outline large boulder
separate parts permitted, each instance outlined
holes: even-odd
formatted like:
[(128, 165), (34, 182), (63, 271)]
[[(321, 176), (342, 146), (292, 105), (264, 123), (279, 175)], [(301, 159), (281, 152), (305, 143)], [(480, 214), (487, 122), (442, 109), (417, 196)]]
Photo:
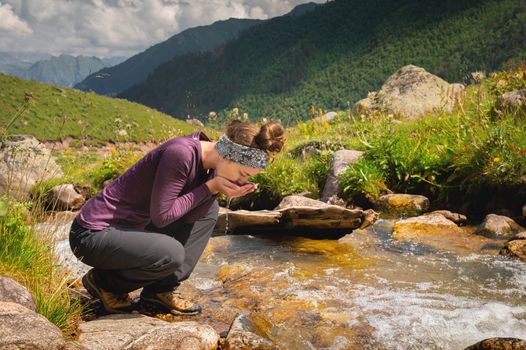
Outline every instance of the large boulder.
[(333, 195), (338, 195), (339, 191), (339, 186), (338, 181), (339, 177), (345, 170), (351, 164), (355, 163), (364, 153), (360, 151), (348, 150), (340, 150), (333, 153), (333, 158), (331, 162), (329, 175), (326, 181), (321, 199), (322, 201), (327, 202)]
[(46, 202), (47, 206), (53, 210), (63, 211), (68, 210), (73, 210), (78, 209), (85, 203), (85, 198), (81, 194), (77, 193), (72, 184), (62, 184), (53, 187), (46, 195)]
[(526, 261), (526, 231), (524, 231), (519, 233), (512, 237), (500, 251), (499, 254), (505, 256), (514, 257), (512, 258), (517, 258), (523, 261)]
[(34, 299), (31, 293), (24, 287), (12, 279), (4, 276), (0, 276), (0, 302), (11, 302), (19, 304), (27, 308), (32, 311), (36, 310)]
[(202, 325), (193, 321), (185, 321), (172, 323), (138, 314), (114, 314), (101, 317), (92, 321), (81, 323), (79, 342), (86, 348), (92, 350), (115, 350), (113, 349), (140, 350), (146, 349), (153, 350), (175, 349), (196, 350), (212, 350), (217, 348), (219, 337), (215, 330), (207, 325)]
[(0, 145), (0, 193), (9, 192), (10, 195), (18, 199), (25, 200), (29, 199), (29, 189), (38, 182), (63, 176), (63, 172), (56, 162), (49, 149), (48, 149), (34, 137), (30, 135), (14, 135), (4, 143)]
[(429, 209), (430, 203), (427, 197), (421, 195), (405, 194), (394, 193), (380, 196), (374, 203), (377, 210), (378, 210), (390, 213), (403, 214), (419, 214), (425, 212)]
[(485, 236), (490, 237), (503, 237), (508, 238), (521, 231), (525, 230), (512, 219), (508, 217), (500, 215), (492, 214), (488, 214), (485, 218), (485, 220), (480, 224), (475, 233)]
[(272, 341), (259, 335), (263, 332), (257, 328), (259, 327), (251, 320), (250, 315), (246, 313), (239, 314), (232, 324), (225, 340), (224, 347), (225, 350), (275, 350), (279, 349)]
[(513, 338), (490, 338), (481, 341), (475, 344), (465, 348), (464, 350), (522, 350), (526, 349), (526, 340), (519, 339)]
[(38, 350), (63, 350), (66, 345), (61, 332), (56, 326), (49, 322), (46, 318), (19, 304), (8, 302), (0, 302), (0, 349), (11, 350), (25, 349)]
[(412, 65), (408, 65), (399, 69), (391, 76), (387, 79), (375, 97), (378, 107), (406, 119), (416, 119), (423, 116), (428, 113), (439, 110), (443, 110), (447, 112), (451, 112), (455, 105), (456, 96), (458, 87), (451, 87), (449, 83), (438, 77), (428, 72), (423, 68)]

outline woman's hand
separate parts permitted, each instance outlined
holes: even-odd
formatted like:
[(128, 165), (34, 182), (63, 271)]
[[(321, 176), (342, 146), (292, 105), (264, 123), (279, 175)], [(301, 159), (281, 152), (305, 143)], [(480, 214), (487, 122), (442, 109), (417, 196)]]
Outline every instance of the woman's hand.
[(206, 183), (211, 193), (216, 194), (220, 192), (224, 194), (229, 197), (240, 197), (254, 191), (256, 187), (256, 185), (252, 183), (248, 183), (240, 186), (221, 176), (217, 176), (210, 180), (206, 182)]

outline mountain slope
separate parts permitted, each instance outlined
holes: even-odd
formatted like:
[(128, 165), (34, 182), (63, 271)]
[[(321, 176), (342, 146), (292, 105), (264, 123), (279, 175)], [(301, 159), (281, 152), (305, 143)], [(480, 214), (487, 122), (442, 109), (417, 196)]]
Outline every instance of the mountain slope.
[(119, 96), (151, 106), (177, 117), (205, 115), (211, 110), (218, 111), (236, 106), (253, 117), (268, 116), (283, 119), (298, 120), (308, 118), (312, 103), (325, 109), (342, 109), (380, 87), (383, 81), (397, 69), (406, 64), (415, 64), (452, 82), (468, 80), (471, 72), (477, 70), (489, 71), (504, 67), (508, 62), (526, 59), (526, 7), (523, 0), (464, 0), (460, 1), (410, 0), (336, 0), (317, 7), (312, 11), (301, 16), (276, 18), (243, 32), (238, 39), (211, 53), (197, 54), (176, 58), (156, 69), (144, 83), (131, 88)]
[[(194, 131), (196, 127), (139, 104), (80, 91), (75, 89), (63, 88), (51, 85), (0, 74), (0, 139), (7, 130), (7, 134), (31, 134), (41, 141), (48, 140), (62, 140), (70, 136), (83, 144), (99, 145), (112, 141), (131, 141), (140, 142), (149, 141), (158, 142), (177, 135), (189, 134)], [(213, 137), (217, 133), (207, 128), (203, 128), (209, 136)]]
[(159, 65), (171, 59), (175, 56), (193, 52), (201, 52), (208, 51), (237, 37), (240, 32), (251, 26), (261, 22), (260, 20), (236, 19), (231, 19), (223, 21), (219, 21), (207, 26), (202, 26), (188, 29), (130, 58), (124, 62), (116, 66), (104, 69), (89, 76), (75, 87), (85, 91), (93, 91), (100, 94), (113, 95), (145, 80), (148, 75)]

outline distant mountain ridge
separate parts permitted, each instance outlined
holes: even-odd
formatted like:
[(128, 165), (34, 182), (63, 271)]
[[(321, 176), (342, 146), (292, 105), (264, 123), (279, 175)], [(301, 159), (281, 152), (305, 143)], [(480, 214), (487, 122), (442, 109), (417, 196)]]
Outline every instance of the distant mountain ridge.
[[(34, 62), (29, 62), (25, 59), (31, 59), (30, 54), (22, 55), (3, 52), (0, 55), (0, 72), (25, 79), (67, 87), (71, 87), (82, 80), (90, 74), (103, 68), (122, 62), (125, 58), (121, 57), (99, 58), (92, 56), (90, 57), (81, 55), (77, 56), (73, 56), (64, 54), (57, 56), (50, 56), (48, 58)], [(44, 56), (44, 53), (33, 57), (35, 58)]]
[(236, 106), (253, 118), (270, 117), (282, 119), (302, 120), (309, 118), (312, 105), (325, 109), (345, 109), (371, 91), (378, 89), (388, 76), (404, 65), (414, 64), (450, 82), (467, 82), (471, 77), (470, 73), (479, 70), (489, 71), (506, 68), (508, 64), (526, 59), (526, 7), (523, 0), (446, 0), (442, 1), (428, 0), (336, 0), (327, 2), (300, 16), (285, 16), (272, 19), (246, 30), (235, 40), (213, 52), (180, 56), (158, 67), (144, 83), (132, 87), (118, 96), (147, 105), (179, 118), (184, 118), (188, 115), (204, 118), (210, 111), (221, 112)]
[(74, 86), (80, 90), (91, 91), (104, 95), (114, 95), (128, 88), (145, 80), (156, 67), (178, 55), (195, 52), (203, 52), (208, 51), (236, 37), (244, 29), (261, 22), (261, 20), (241, 19), (231, 19), (223, 21), (219, 21), (212, 24), (188, 29), (161, 43), (155, 45), (144, 51), (113, 67), (102, 69), (90, 75), (83, 81)]

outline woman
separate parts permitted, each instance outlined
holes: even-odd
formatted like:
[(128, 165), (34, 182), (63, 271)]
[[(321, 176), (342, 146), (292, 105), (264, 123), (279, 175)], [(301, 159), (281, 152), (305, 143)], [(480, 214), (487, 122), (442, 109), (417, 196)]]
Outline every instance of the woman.
[(213, 142), (202, 132), (198, 131), (191, 135), (173, 138), (149, 152), (129, 169), (85, 204), (76, 217), (72, 225), (69, 238), (72, 251), (83, 262), (93, 267), (82, 278), (83, 285), (92, 296), (100, 299), (108, 312), (116, 313), (130, 311), (132, 304), (129, 292), (142, 288), (141, 300), (163, 306), (175, 314), (193, 315), (202, 311), (200, 306), (180, 297), (176, 291), (177, 286), (190, 276), (210, 237), (218, 217), (218, 207), (216, 196), (220, 192), (230, 197), (242, 196), (254, 191), (255, 185), (248, 182), (248, 178), (255, 175), (267, 166), (270, 157), (281, 150), (286, 139), (285, 131), (279, 123), (269, 122), (260, 127), (250, 122), (233, 121), (227, 128), (226, 134), (217, 142)]

